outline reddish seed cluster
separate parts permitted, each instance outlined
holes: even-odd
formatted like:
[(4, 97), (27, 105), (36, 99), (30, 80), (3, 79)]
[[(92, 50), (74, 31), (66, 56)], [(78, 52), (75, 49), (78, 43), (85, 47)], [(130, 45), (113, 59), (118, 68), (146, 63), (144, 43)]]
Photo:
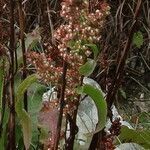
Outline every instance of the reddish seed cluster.
[[(78, 95), (75, 91), (75, 87), (80, 84), (81, 76), (79, 73), (79, 67), (83, 65), (88, 57), (90, 56), (92, 52), (91, 49), (86, 46), (86, 44), (96, 44), (100, 39), (100, 34), (105, 18), (109, 12), (109, 6), (104, 2), (99, 4), (93, 12), (89, 12), (88, 0), (63, 0), (62, 4), (61, 2), (62, 9), (60, 13), (61, 17), (63, 17), (66, 23), (61, 25), (54, 31), (54, 37), (57, 43), (54, 47), (50, 45), (51, 42), (43, 44), (44, 53), (32, 52), (28, 53), (28, 61), (34, 65), (37, 72), (40, 78), (44, 83), (48, 84), (50, 83), (58, 89), (60, 89), (61, 83), (62, 83), (61, 79), (63, 71), (62, 64), (64, 59), (67, 63), (66, 83), (65, 96), (65, 105), (63, 111), (63, 117), (67, 114), (72, 115), (77, 106), (78, 100)], [(47, 117), (53, 122), (52, 120), (55, 113), (53, 115), (50, 113), (57, 109), (56, 114), (59, 109), (59, 103), (58, 99), (52, 101), (47, 104), (44, 104), (44, 113), (48, 114)], [(55, 133), (52, 133), (51, 137), (47, 143), (52, 143), (47, 147), (50, 148), (53, 144), (53, 137), (55, 137)], [(109, 145), (109, 138), (106, 138), (107, 142), (106, 147), (112, 147), (112, 145)], [(50, 107), (51, 111), (48, 111)], [(45, 122), (47, 119), (45, 117)]]
[(114, 150), (115, 148), (114, 143), (113, 145), (114, 138), (120, 134), (121, 126), (120, 118), (116, 118), (112, 123), (112, 124), (109, 130), (110, 132), (110, 134), (109, 135), (105, 135), (102, 140), (101, 142), (101, 146), (102, 145), (104, 150)]
[(94, 12), (90, 13), (89, 12), (89, 5), (87, 0), (86, 0), (82, 2), (74, 0), (65, 0), (61, 3), (62, 9), (60, 13), (63, 18), (65, 18), (67, 23), (60, 26), (56, 31), (54, 35), (55, 38), (59, 41), (58, 48), (60, 50), (60, 54), (63, 58), (69, 62), (74, 62), (69, 60), (69, 58), (74, 58), (77, 60), (81, 59), (82, 61), (83, 57), (79, 55), (80, 53), (89, 54), (89, 49), (84, 45), (86, 44), (93, 43), (97, 43), (100, 39), (100, 32), (104, 23), (105, 18), (109, 13), (110, 7), (104, 2), (99, 5), (99, 9), (98, 7)]
[(93, 12), (89, 12), (89, 4), (88, 0), (79, 1), (75, 0), (63, 0), (61, 4), (62, 8), (60, 12), (61, 17), (63, 17), (66, 23), (61, 25), (54, 31), (54, 37), (58, 43), (55, 48), (45, 43), (43, 47), (46, 53), (41, 53), (39, 54), (34, 52), (29, 54), (29, 60), (35, 67), (38, 73), (42, 80), (46, 83), (51, 83), (57, 87), (61, 84), (60, 80), (62, 75), (62, 61), (65, 60), (68, 65), (66, 79), (66, 85), (65, 98), (66, 104), (68, 104), (70, 109), (72, 104), (68, 102), (77, 101), (77, 95), (75, 91), (75, 86), (79, 85), (81, 76), (79, 73), (79, 67), (83, 65), (92, 52), (91, 49), (86, 46), (86, 44), (92, 44), (92, 43), (96, 44), (100, 39), (100, 32), (104, 23), (105, 18), (109, 12), (110, 7), (104, 2), (99, 4)]
[(114, 144), (113, 143), (113, 137), (112, 139), (111, 135), (106, 135), (108, 136), (104, 136), (101, 142), (101, 144), (102, 150), (114, 150), (115, 148)]
[(60, 78), (62, 74), (62, 67), (56, 67), (55, 63), (52, 61), (51, 57), (50, 57), (44, 53), (40, 53), (40, 54), (35, 52), (31, 52), (28, 57), (29, 57), (28, 60), (29, 62), (33, 62), (32, 63), (35, 67), (38, 74), (41, 78), (42, 81), (46, 83), (52, 83), (53, 85), (57, 85), (57, 83)]
[(111, 135), (116, 136), (118, 136), (120, 134), (121, 126), (120, 118), (115, 119), (112, 123), (111, 128), (109, 130), (111, 134)]

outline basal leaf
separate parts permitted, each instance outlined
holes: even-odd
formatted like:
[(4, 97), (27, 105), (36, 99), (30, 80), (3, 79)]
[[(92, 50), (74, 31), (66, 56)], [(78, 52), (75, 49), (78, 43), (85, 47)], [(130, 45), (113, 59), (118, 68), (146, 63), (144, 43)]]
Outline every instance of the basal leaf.
[(24, 143), (26, 150), (28, 150), (29, 149), (32, 137), (32, 128), (31, 119), (27, 112), (24, 110), (23, 109), (21, 113), (20, 111), (20, 116), (21, 114), (20, 118), (21, 118), (20, 122), (22, 126), (23, 136)]
[(93, 52), (94, 56), (94, 61), (96, 59), (99, 53), (99, 50), (96, 44), (86, 44), (84, 45), (90, 47)]
[(23, 135), (24, 143), (26, 150), (28, 150), (31, 142), (32, 134), (31, 123), (31, 119), (29, 115), (25, 110), (23, 106), (23, 95), (24, 93), (31, 84), (37, 81), (37, 78), (35, 74), (29, 76), (19, 85), (16, 96), (16, 104), (15, 109), (16, 107), (16, 112), (20, 121), (22, 127)]
[(81, 75), (88, 76), (93, 72), (96, 66), (96, 61), (91, 59), (88, 59), (86, 63), (79, 68), (79, 72)]
[(137, 48), (140, 48), (143, 44), (143, 36), (142, 32), (138, 31), (139, 32), (134, 33), (133, 38), (133, 44), (136, 45)]
[(133, 142), (131, 143), (136, 143), (140, 145), (146, 149), (149, 149), (150, 147), (150, 130), (136, 131), (138, 130), (129, 129), (128, 127), (124, 126), (122, 126), (121, 130), (121, 134), (119, 136), (119, 140), (123, 143), (129, 143)]
[(103, 96), (102, 92), (98, 89), (93, 87), (93, 86), (86, 84), (83, 86), (83, 93), (84, 93), (91, 97), (95, 103), (98, 110), (98, 116), (99, 120), (97, 126), (96, 132), (100, 131), (101, 130), (105, 127), (106, 123), (107, 113), (107, 104)]

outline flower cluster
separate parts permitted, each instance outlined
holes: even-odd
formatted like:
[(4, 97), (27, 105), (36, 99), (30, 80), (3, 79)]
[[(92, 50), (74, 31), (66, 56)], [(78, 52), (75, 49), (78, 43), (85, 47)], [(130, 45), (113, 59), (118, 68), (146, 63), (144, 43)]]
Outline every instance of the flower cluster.
[(109, 130), (110, 134), (107, 135), (107, 134), (103, 136), (101, 143), (101, 144), (103, 147), (103, 149), (110, 150), (114, 150), (115, 148), (114, 144), (113, 144), (115, 137), (119, 135), (120, 134), (121, 126), (120, 118), (116, 118), (112, 123), (112, 124)]
[[(56, 43), (55, 45), (51, 45), (50, 42), (46, 42), (42, 45), (44, 52), (41, 53), (33, 52), (28, 53), (28, 59), (30, 63), (35, 66), (35, 68), (41, 80), (46, 84), (50, 84), (56, 88), (58, 94), (56, 99), (47, 103), (49, 104), (44, 106), (44, 112), (42, 110), (41, 118), (44, 119), (44, 124), (49, 120), (50, 124), (54, 124), (53, 120), (57, 121), (57, 113), (60, 107), (59, 97), (60, 89), (62, 85), (63, 64), (64, 60), (67, 64), (66, 81), (66, 87), (64, 92), (65, 96), (64, 97), (65, 105), (63, 111), (63, 117), (68, 113), (71, 117), (76, 109), (79, 100), (79, 96), (76, 92), (74, 88), (80, 84), (82, 78), (79, 72), (79, 68), (85, 63), (88, 57), (92, 58), (92, 50), (86, 44), (97, 44), (101, 38), (100, 35), (105, 19), (109, 12), (109, 6), (105, 2), (99, 3), (95, 6), (93, 12), (89, 11), (89, 4), (88, 0), (62, 0), (61, 4), (62, 8), (60, 12), (60, 16), (64, 19), (65, 23), (59, 26), (54, 32), (54, 36)], [(50, 145), (54, 145), (55, 134), (56, 133), (52, 132), (49, 141)], [(51, 130), (55, 130), (52, 125)], [(45, 114), (42, 114), (46, 113), (47, 118), (45, 118)], [(54, 109), (56, 111), (54, 114)]]
[(74, 102), (74, 101), (78, 100), (77, 95), (75, 91), (75, 87), (80, 84), (81, 76), (79, 73), (79, 67), (83, 65), (86, 61), (88, 57), (92, 54), (92, 50), (85, 44), (96, 44), (100, 39), (100, 34), (106, 17), (109, 13), (110, 8), (106, 2), (98, 3), (95, 7), (96, 9), (92, 12), (89, 11), (89, 4), (88, 0), (79, 1), (77, 0), (63, 0), (61, 4), (61, 9), (60, 13), (61, 17), (65, 19), (65, 23), (61, 25), (56, 29), (54, 33), (54, 37), (56, 40), (57, 45), (54, 47), (46, 43), (43, 46), (46, 53), (38, 53), (34, 52), (30, 53), (29, 60), (35, 67), (38, 73), (42, 80), (46, 83), (50, 83), (55, 86), (59, 87), (61, 83), (62, 70), (62, 64), (63, 60), (67, 62), (68, 65), (66, 77), (66, 82), (65, 101), (68, 106), (72, 108), (70, 102)]
[(89, 13), (89, 5), (87, 0), (82, 1), (84, 2), (72, 0), (65, 0), (61, 3), (62, 9), (60, 13), (61, 16), (66, 19), (66, 24), (61, 25), (56, 31), (54, 35), (57, 40), (59, 41), (58, 48), (60, 51), (60, 55), (69, 62), (73, 62), (72, 60), (68, 60), (75, 57), (75, 59), (82, 59), (83, 52), (85, 54), (89, 54), (89, 50), (85, 45), (85, 44), (90, 43), (97, 43), (100, 39), (100, 32), (104, 23), (105, 18), (109, 13), (110, 7), (104, 2), (99, 4), (94, 12)]
[(43, 78), (41, 78), (43, 82), (48, 83), (54, 82), (53, 83), (54, 85), (57, 84), (57, 83), (60, 78), (61, 73), (62, 75), (62, 67), (58, 67), (60, 66), (56, 67), (55, 64), (56, 63), (51, 63), (52, 61), (51, 57), (48, 56), (50, 55), (45, 55), (45, 53), (40, 53), (40, 54), (35, 52), (31, 52), (33, 53), (30, 53), (28, 60), (28, 61), (32, 62), (32, 63), (35, 67), (38, 74), (38, 75)]

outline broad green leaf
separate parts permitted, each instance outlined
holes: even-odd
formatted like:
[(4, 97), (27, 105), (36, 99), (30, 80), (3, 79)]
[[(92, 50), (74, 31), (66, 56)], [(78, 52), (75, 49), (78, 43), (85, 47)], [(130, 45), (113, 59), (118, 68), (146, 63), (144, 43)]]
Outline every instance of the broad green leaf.
[(31, 119), (28, 113), (24, 110), (23, 103), (23, 95), (26, 90), (30, 87), (30, 85), (37, 81), (37, 78), (35, 74), (28, 76), (19, 86), (17, 91), (16, 98), (16, 112), (20, 121), (21, 127), (22, 125), (23, 135), (24, 143), (26, 150), (28, 150), (31, 142), (32, 134), (31, 123)]
[(96, 44), (86, 44), (84, 45), (90, 47), (93, 52), (94, 56), (94, 61), (96, 59), (99, 53), (99, 50)]
[(134, 33), (133, 38), (133, 44), (136, 45), (137, 48), (141, 48), (141, 47), (143, 44), (143, 36), (142, 32), (138, 31), (139, 32)]
[(20, 99), (22, 98), (24, 93), (31, 85), (32, 84), (36, 82), (37, 81), (37, 77), (36, 74), (35, 74), (28, 76), (19, 86), (17, 92), (17, 96), (16, 94), (17, 98), (17, 103), (21, 101)]
[(96, 132), (100, 131), (101, 130), (105, 127), (106, 123), (107, 113), (107, 104), (103, 96), (102, 92), (98, 89), (93, 87), (93, 86), (86, 84), (82, 87), (83, 94), (84, 93), (91, 97), (95, 103), (98, 110), (98, 116), (99, 120), (97, 126)]
[(4, 82), (5, 66), (5, 61), (6, 60), (2, 59), (0, 61), (0, 111), (2, 106), (3, 90)]
[(37, 83), (33, 83), (28, 89), (28, 97), (29, 95), (28, 104), (28, 111), (31, 117), (32, 123), (32, 144), (37, 145), (37, 143), (39, 139), (39, 135), (38, 126), (37, 127), (38, 123), (38, 115), (40, 110), (42, 106), (42, 96), (43, 94), (46, 90), (46, 86), (42, 85), (41, 84), (36, 82)]
[(96, 61), (91, 59), (88, 59), (86, 63), (79, 68), (79, 72), (81, 75), (88, 76), (92, 74), (96, 66)]
[(46, 141), (48, 139), (49, 135), (48, 136), (49, 130), (45, 127), (44, 127), (41, 125), (40, 124), (38, 128), (39, 128), (40, 135), (39, 139), (41, 143), (45, 143), (43, 142)]
[(129, 129), (128, 127), (124, 126), (122, 126), (121, 131), (121, 133), (118, 138), (119, 138), (119, 140), (123, 143), (129, 143), (133, 142), (131, 143), (136, 143), (140, 145), (146, 149), (149, 149), (150, 147), (150, 130), (136, 131), (138, 130)]

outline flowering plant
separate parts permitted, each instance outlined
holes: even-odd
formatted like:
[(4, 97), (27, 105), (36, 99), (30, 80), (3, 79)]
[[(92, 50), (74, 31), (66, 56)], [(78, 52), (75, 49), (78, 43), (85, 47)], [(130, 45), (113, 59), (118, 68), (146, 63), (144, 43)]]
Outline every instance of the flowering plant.
[[(64, 17), (65, 23), (59, 26), (56, 30), (54, 34), (55, 39), (57, 44), (55, 47), (50, 46), (46, 49), (46, 53), (41, 53), (31, 52), (29, 58), (31, 58), (31, 62), (34, 64), (36, 69), (39, 76), (46, 84), (50, 83), (56, 86), (60, 86), (61, 82), (60, 79), (63, 72), (63, 68), (62, 63), (64, 59), (68, 65), (66, 77), (66, 98), (71, 99), (70, 94), (73, 95), (74, 99), (75, 90), (74, 90), (77, 85), (79, 85), (81, 76), (79, 69), (83, 65), (87, 62), (88, 58), (92, 58), (92, 53), (97, 53), (93, 51), (91, 44), (96, 45), (101, 39), (100, 33), (103, 27), (106, 16), (109, 14), (110, 7), (106, 2), (96, 4), (96, 10), (92, 12), (89, 12), (89, 4), (87, 0), (82, 1), (68, 0), (64, 0), (61, 4), (62, 8), (60, 12), (61, 17)], [(47, 45), (45, 42), (45, 46)]]
[[(51, 45), (50, 47), (48, 43), (43, 44), (45, 48), (45, 53), (30, 52), (28, 56), (29, 60), (35, 67), (38, 74), (40, 78), (44, 83), (53, 85), (57, 90), (57, 92), (61, 94), (53, 101), (61, 112), (61, 108), (64, 116), (69, 114), (72, 120), (76, 121), (77, 110), (80, 103), (80, 96), (77, 91), (75, 87), (82, 85), (82, 81), (84, 76), (89, 76), (93, 71), (96, 64), (96, 60), (99, 52), (98, 45), (101, 37), (100, 34), (104, 24), (106, 16), (109, 14), (110, 6), (105, 2), (98, 2), (90, 9), (90, 4), (88, 0), (82, 0), (84, 1), (76, 0), (63, 0), (61, 3), (61, 7), (60, 16), (64, 19), (64, 23), (59, 26), (54, 32), (55, 46)], [(56, 143), (59, 138), (57, 135), (51, 135), (53, 138)]]

